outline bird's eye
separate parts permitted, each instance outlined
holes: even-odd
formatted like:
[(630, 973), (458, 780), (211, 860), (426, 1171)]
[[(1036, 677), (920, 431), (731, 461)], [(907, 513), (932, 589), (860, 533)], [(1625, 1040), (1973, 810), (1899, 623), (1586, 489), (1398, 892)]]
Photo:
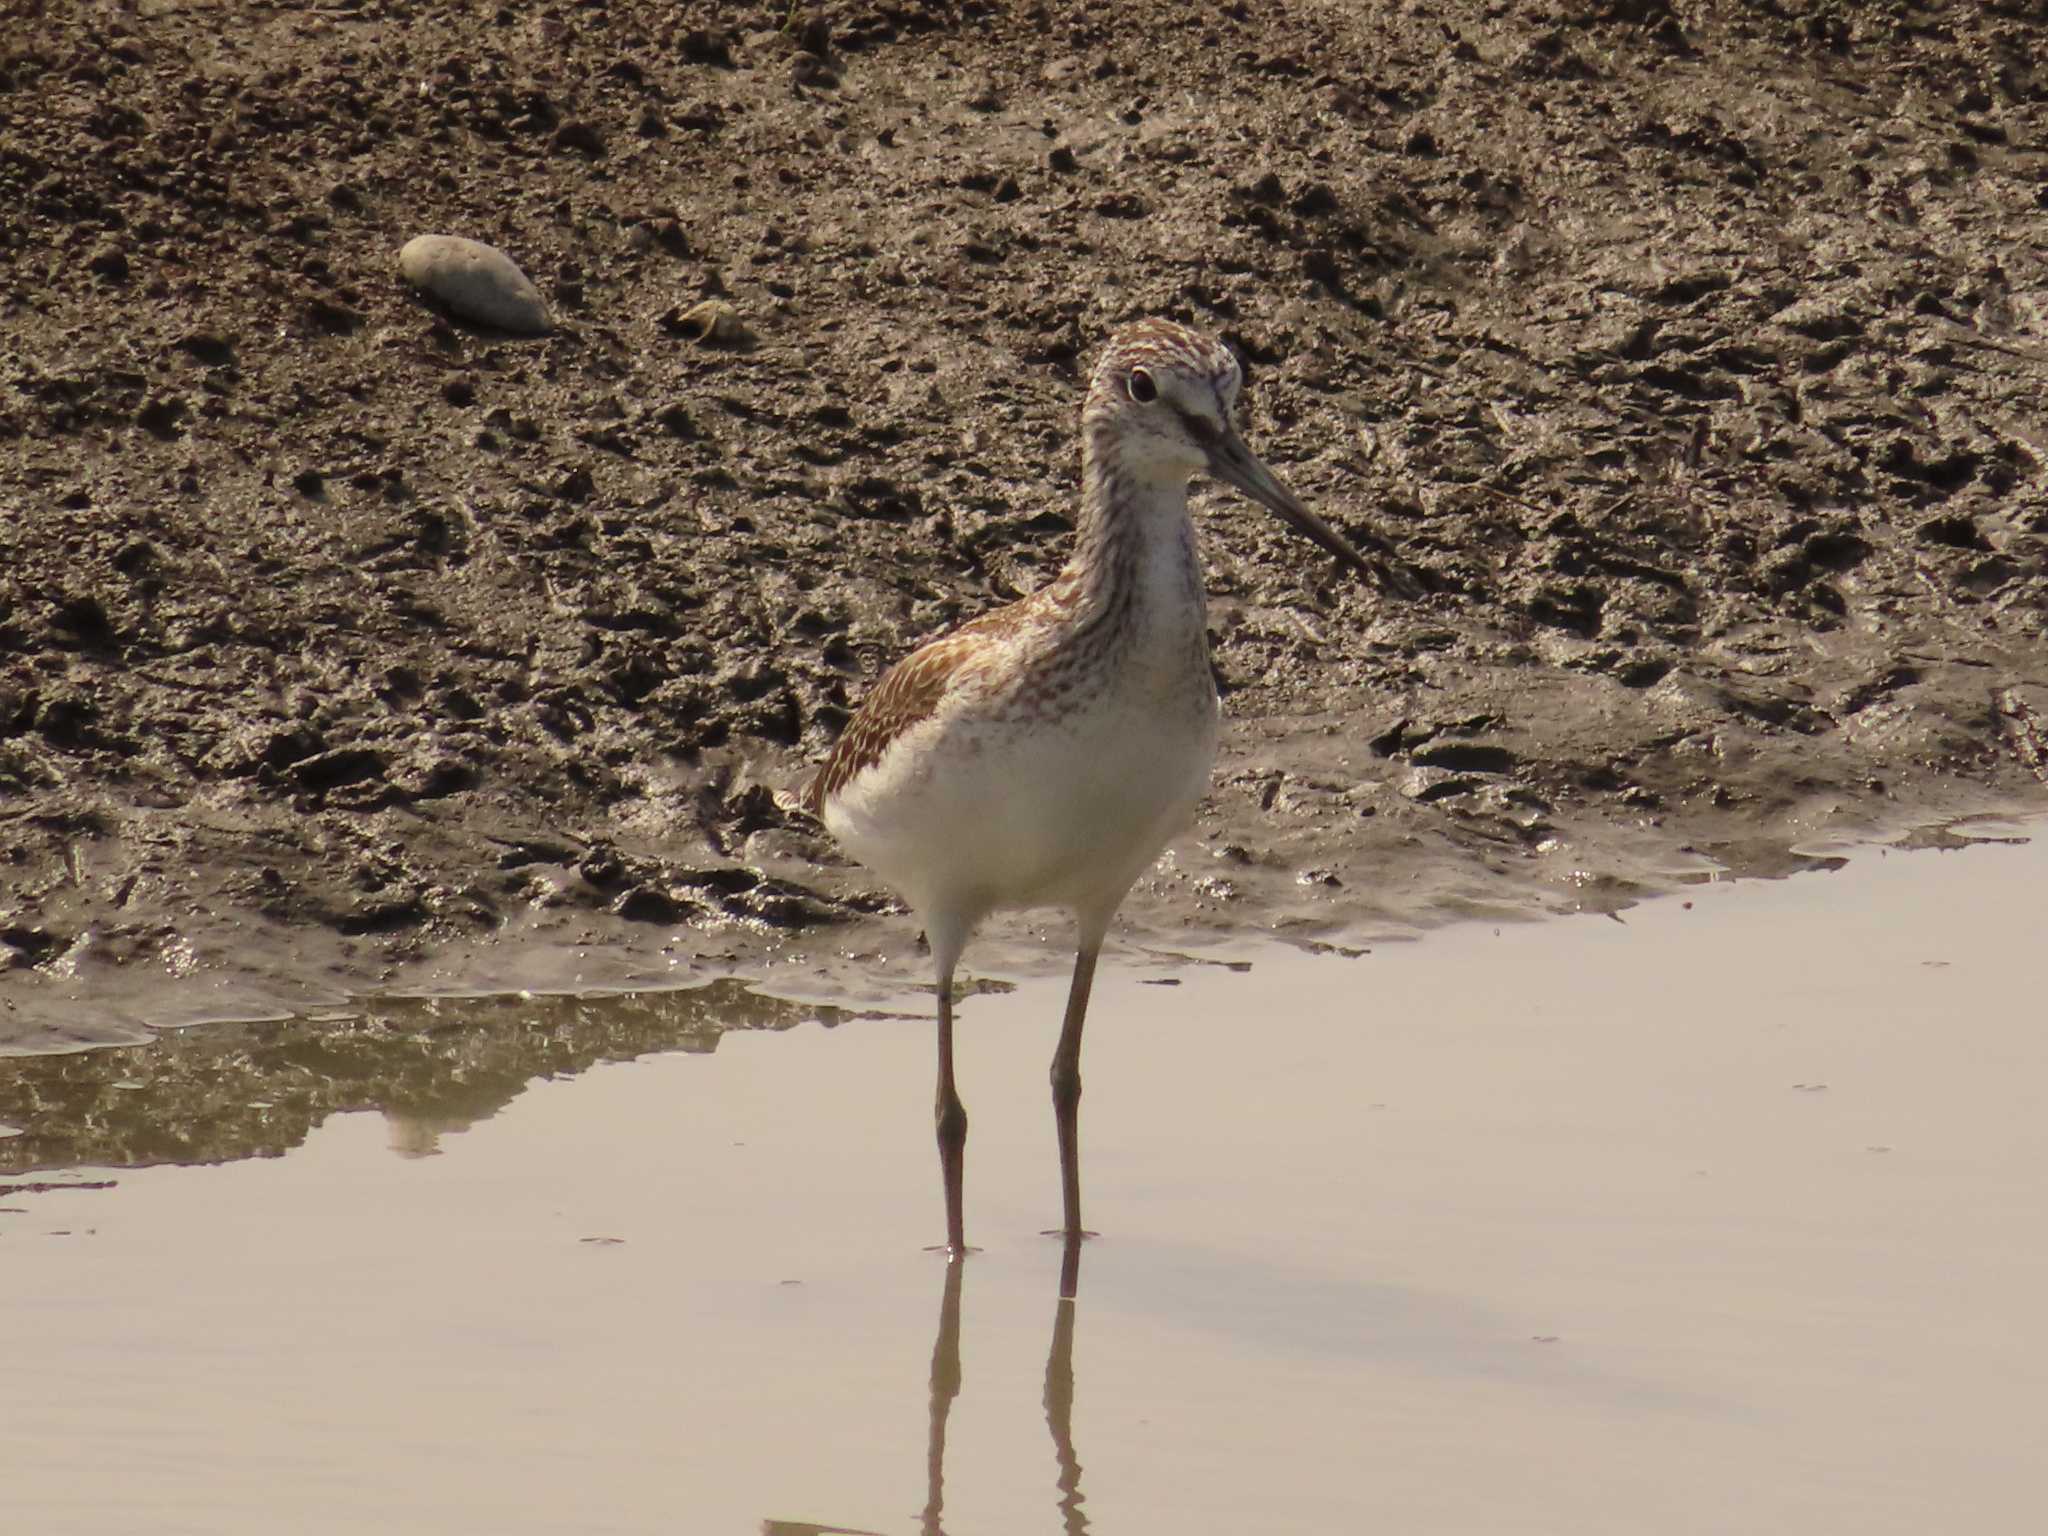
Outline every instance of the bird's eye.
[(1149, 372), (1142, 368), (1134, 368), (1130, 375), (1127, 387), (1130, 398), (1135, 402), (1141, 404), (1149, 404), (1157, 399), (1157, 387)]

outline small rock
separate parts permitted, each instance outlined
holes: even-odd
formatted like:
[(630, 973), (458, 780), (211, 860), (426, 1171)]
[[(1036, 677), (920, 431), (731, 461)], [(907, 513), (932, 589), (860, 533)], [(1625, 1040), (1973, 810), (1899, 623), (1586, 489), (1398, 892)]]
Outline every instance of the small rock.
[(580, 152), (594, 159), (604, 157), (609, 147), (602, 133), (594, 124), (582, 119), (573, 119), (562, 124), (554, 133), (551, 144), (558, 150), (572, 150)]
[(1477, 742), (1451, 740), (1417, 747), (1411, 754), (1411, 760), (1420, 767), (1444, 769), (1459, 773), (1507, 774), (1515, 770), (1518, 760), (1513, 752), (1500, 746)]
[(136, 423), (153, 436), (166, 442), (181, 436), (180, 422), (187, 413), (186, 403), (181, 397), (153, 397), (135, 414)]
[(687, 237), (675, 219), (662, 218), (640, 228), (649, 228), (654, 243), (670, 254), (679, 257), (688, 257), (691, 253), (691, 248)]
[(61, 695), (43, 702), (35, 715), (35, 727), (47, 740), (61, 747), (77, 748), (90, 744), (92, 722), (98, 717), (97, 707), (91, 700), (74, 695)]
[(386, 771), (387, 759), (383, 753), (374, 749), (358, 747), (341, 747), (306, 758), (292, 766), (291, 775), (296, 783), (309, 790), (325, 790), (382, 777)]
[(1300, 217), (1306, 218), (1322, 216), (1338, 211), (1340, 205), (1334, 192), (1324, 183), (1312, 182), (1303, 187), (1291, 203), (1291, 211)]
[(1276, 206), (1285, 198), (1285, 188), (1276, 172), (1268, 170), (1256, 177), (1241, 183), (1232, 189), (1234, 194), (1245, 201)]
[(360, 328), (364, 321), (362, 314), (345, 304), (316, 296), (307, 303), (307, 320), (314, 329), (330, 335), (348, 335)]
[(1871, 553), (1871, 544), (1854, 532), (1843, 529), (1817, 531), (1805, 539), (1801, 547), (1802, 556), (1812, 564), (1832, 571), (1845, 571), (1853, 568)]
[(129, 262), (125, 254), (119, 247), (109, 244), (103, 244), (95, 249), (87, 263), (88, 270), (115, 283), (125, 282), (130, 274)]
[(680, 43), (680, 51), (685, 59), (694, 63), (713, 65), (729, 69), (734, 67), (730, 39), (724, 31), (708, 28), (693, 28), (684, 34)]
[(232, 340), (214, 332), (194, 331), (182, 337), (176, 345), (196, 361), (206, 366), (226, 366), (234, 363), (234, 350)]
[(1442, 768), (1423, 767), (1412, 770), (1398, 786), (1399, 792), (1406, 798), (1422, 803), (1430, 803), (1455, 796), (1474, 793), (1483, 787), (1483, 780)]
[(1691, 304), (1710, 294), (1722, 291), (1732, 286), (1733, 278), (1728, 271), (1717, 268), (1703, 268), (1698, 270), (1678, 273), (1670, 276), (1651, 292), (1651, 297), (1661, 303), (1679, 305)]
[(1772, 322), (1818, 341), (1832, 341), (1860, 336), (1865, 328), (1863, 321), (1842, 302), (1822, 297), (1810, 297), (1800, 299), (1771, 315)]
[(281, 729), (256, 731), (261, 741), (254, 746), (248, 760), (251, 770), (258, 765), (281, 771), (326, 750), (324, 738), (312, 727), (301, 724)]
[(790, 78), (794, 86), (818, 89), (835, 89), (840, 83), (838, 74), (828, 61), (811, 53), (798, 53), (791, 59)]
[(442, 756), (435, 759), (422, 770), (411, 773), (404, 787), (409, 798), (418, 800), (442, 798), (475, 789), (482, 781), (482, 775), (477, 769), (457, 758)]
[(682, 921), (689, 915), (689, 909), (668, 892), (649, 881), (637, 886), (621, 895), (612, 905), (612, 912), (629, 921), (669, 926)]
[(115, 626), (99, 599), (89, 595), (67, 597), (58, 603), (52, 618), (52, 626), (59, 636), (78, 646), (90, 648), (109, 646), (117, 637)]
[(37, 964), (60, 953), (66, 946), (65, 939), (41, 926), (13, 925), (0, 931), (0, 945), (7, 945), (7, 954), (0, 957), (10, 963)]
[(1649, 688), (1662, 681), (1674, 669), (1674, 663), (1667, 657), (1651, 654), (1638, 654), (1621, 659), (1613, 674), (1622, 686), (1634, 689)]
[(1989, 551), (1993, 548), (1969, 515), (1952, 514), (1933, 518), (1921, 524), (1916, 530), (1916, 538), (1921, 544), (1941, 546), (1960, 550)]
[(436, 297), (458, 316), (519, 334), (541, 334), (552, 327), (541, 292), (503, 251), (480, 242), (449, 235), (422, 235), (408, 242), (399, 253), (400, 272), (407, 281)]
[(697, 344), (711, 347), (742, 348), (752, 340), (752, 333), (729, 304), (715, 299), (707, 299), (692, 307), (668, 324), (676, 333)]

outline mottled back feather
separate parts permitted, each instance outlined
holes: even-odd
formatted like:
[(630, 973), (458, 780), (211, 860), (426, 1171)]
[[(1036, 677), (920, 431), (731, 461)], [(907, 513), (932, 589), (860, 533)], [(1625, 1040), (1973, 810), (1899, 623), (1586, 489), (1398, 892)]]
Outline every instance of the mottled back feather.
[(862, 704), (801, 796), (802, 809), (821, 816), (824, 804), (860, 774), (880, 761), (896, 738), (937, 713), (948, 692), (1003, 671), (991, 655), (989, 641), (1015, 638), (1056, 625), (1066, 608), (1061, 599), (1070, 589), (1057, 582), (1026, 598), (968, 622), (925, 645), (889, 668)]
[(861, 773), (878, 763), (896, 738), (937, 711), (958, 667), (967, 659), (971, 648), (960, 643), (962, 636), (958, 631), (919, 649), (890, 668), (862, 704), (803, 793), (801, 806), (813, 816), (821, 816), (825, 803)]

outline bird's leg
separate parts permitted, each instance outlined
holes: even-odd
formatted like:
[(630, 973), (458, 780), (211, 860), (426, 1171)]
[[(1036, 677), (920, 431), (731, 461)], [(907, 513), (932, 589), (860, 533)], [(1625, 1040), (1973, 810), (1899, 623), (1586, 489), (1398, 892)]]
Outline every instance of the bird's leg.
[(1078, 1109), (1082, 1088), (1079, 1061), (1083, 1027), (1096, 964), (1103, 939), (1103, 925), (1083, 924), (1063, 1027), (1051, 1066), (1050, 1075), (1061, 1164), (1065, 1236), (1071, 1241), (1086, 1235), (1081, 1228), (1078, 1141)]
[(940, 950), (938, 970), (938, 1066), (935, 1120), (945, 1194), (948, 1253), (955, 1259), (965, 1255), (963, 1206), (964, 1150), (969, 1121), (955, 1085), (953, 1045), (953, 956)]

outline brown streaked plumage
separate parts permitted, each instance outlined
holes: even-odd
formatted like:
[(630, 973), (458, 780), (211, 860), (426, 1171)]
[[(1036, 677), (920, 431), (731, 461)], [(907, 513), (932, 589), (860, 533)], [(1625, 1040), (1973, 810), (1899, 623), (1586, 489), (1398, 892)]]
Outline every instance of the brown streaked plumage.
[(961, 625), (891, 666), (865, 699), (800, 797), (803, 809), (821, 819), (827, 802), (862, 772), (878, 764), (892, 742), (914, 726), (931, 717), (950, 690), (969, 684), (975, 668), (987, 666), (992, 653), (992, 642), (1058, 621), (1069, 593), (1057, 581), (1026, 598)]
[(1127, 890), (1190, 815), (1207, 782), (1218, 736), (1217, 702), (1207, 648), (1205, 596), (1186, 499), (1190, 477), (1205, 472), (1243, 491), (1357, 571), (1382, 574), (1298, 501), (1246, 448), (1232, 420), (1240, 368), (1222, 344), (1169, 320), (1143, 320), (1117, 333), (1098, 362), (1082, 413), (1083, 499), (1072, 558), (1044, 589), (927, 644), (886, 672), (800, 797), (850, 851), (896, 889), (924, 919), (937, 978), (939, 1066), (936, 1112), (951, 1253), (965, 1253), (962, 1210), (966, 1116), (953, 1079), (952, 980), (962, 949), (980, 919), (999, 908), (1061, 907), (1075, 914), (1078, 957), (1052, 1073), (1067, 1239), (1081, 1237), (1078, 1162), (1079, 1046), (1095, 966), (1109, 922)]
[(803, 809), (821, 818), (826, 802), (854, 778), (880, 761), (891, 742), (913, 726), (931, 716), (951, 684), (953, 671), (973, 654), (973, 646), (952, 637), (928, 645), (892, 667), (863, 703), (802, 795)]

